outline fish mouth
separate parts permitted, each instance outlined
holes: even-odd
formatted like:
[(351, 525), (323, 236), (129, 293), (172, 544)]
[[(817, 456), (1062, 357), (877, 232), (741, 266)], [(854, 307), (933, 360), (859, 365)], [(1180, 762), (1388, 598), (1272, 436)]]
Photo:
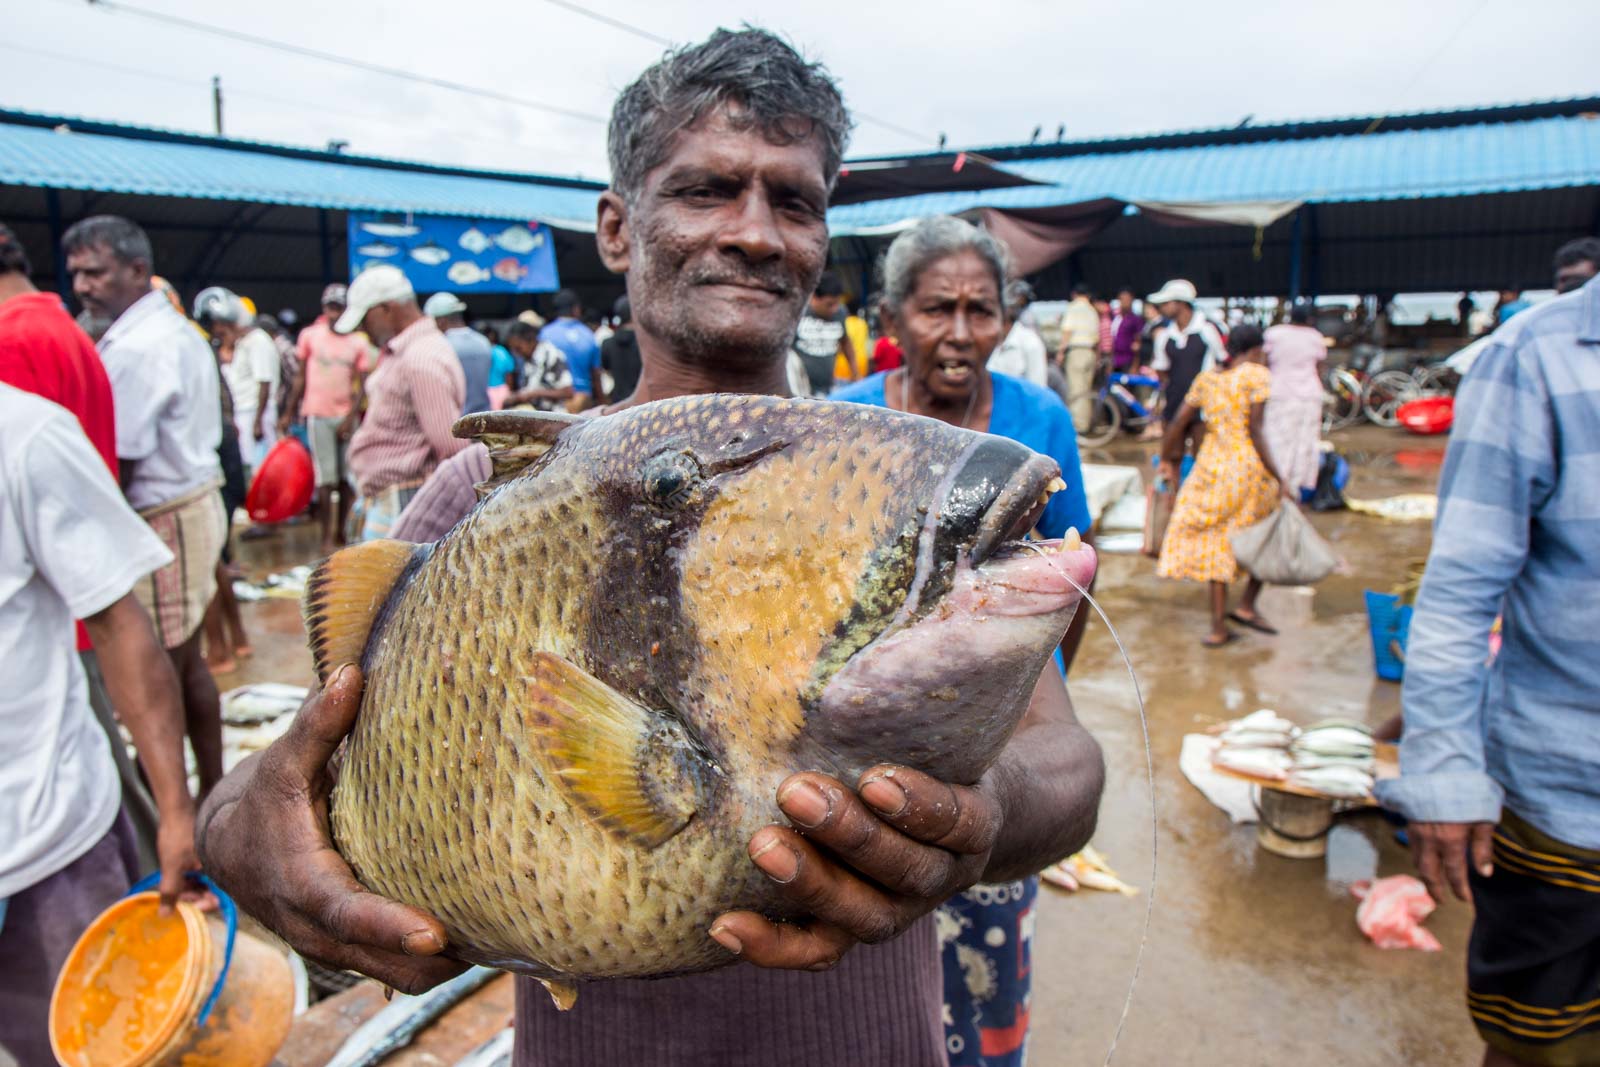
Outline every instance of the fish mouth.
[(967, 554), (968, 559), (974, 566), (983, 563), (1009, 542), (1020, 541), (1034, 527), (1046, 508), (1052, 495), (1065, 487), (1057, 464), (1049, 458), (1034, 454), (1018, 467), (1000, 489), (978, 523), (975, 538)]

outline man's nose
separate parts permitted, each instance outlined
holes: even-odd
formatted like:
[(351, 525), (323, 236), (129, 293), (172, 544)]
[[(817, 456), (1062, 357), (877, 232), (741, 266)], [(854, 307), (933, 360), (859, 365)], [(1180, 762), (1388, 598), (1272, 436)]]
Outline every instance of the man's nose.
[(74, 273), (72, 276), (72, 284), (73, 292), (80, 300), (91, 294), (92, 289), (86, 276), (81, 273)]
[(736, 216), (722, 234), (721, 243), (724, 250), (739, 251), (747, 260), (759, 262), (780, 257), (784, 244), (771, 203), (763, 195), (751, 194), (739, 199)]

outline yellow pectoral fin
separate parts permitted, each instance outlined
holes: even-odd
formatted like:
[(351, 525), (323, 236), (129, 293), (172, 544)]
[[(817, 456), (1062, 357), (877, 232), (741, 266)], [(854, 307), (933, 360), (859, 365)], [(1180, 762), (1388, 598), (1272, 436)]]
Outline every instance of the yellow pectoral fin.
[(698, 784), (707, 767), (679, 723), (641, 706), (562, 657), (542, 652), (532, 654), (527, 680), (528, 701), (522, 716), (553, 778), (570, 803), (607, 830), (646, 848), (657, 847), (686, 826), (698, 806)]
[(418, 547), (408, 542), (387, 539), (367, 542), (342, 549), (318, 564), (307, 582), (302, 611), (319, 681), (325, 681), (330, 671), (344, 663), (359, 662), (378, 614)]

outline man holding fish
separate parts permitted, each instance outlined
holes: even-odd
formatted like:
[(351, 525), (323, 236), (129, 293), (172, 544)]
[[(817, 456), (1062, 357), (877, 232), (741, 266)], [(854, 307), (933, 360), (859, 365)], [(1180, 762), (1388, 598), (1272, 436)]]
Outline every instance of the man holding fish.
[[(953, 723), (939, 703), (904, 699), (877, 731), (885, 746), (840, 777), (807, 768), (773, 783), (751, 812), (781, 811), (790, 825), (756, 825), (730, 875), (771, 907), (711, 915), (681, 973), (737, 960), (756, 964), (649, 982), (621, 978), (584, 984), (579, 1006), (562, 1017), (534, 982), (519, 984), (516, 1064), (817, 1062), (944, 1065), (941, 969), (930, 914), (946, 898), (975, 882), (1018, 878), (1078, 849), (1091, 836), (1104, 775), (1097, 744), (1076, 721), (1059, 673), (1044, 666), (1055, 631), (1015, 690), (1026, 710), (1009, 742), (991, 732), (997, 757), (970, 787), (871, 759), (928, 743), (947, 726), (963, 737), (986, 709)], [(755, 444), (781, 424), (801, 439), (805, 421), (841, 419), (834, 408), (763, 399), (786, 394), (785, 352), (827, 257), (826, 207), (850, 121), (832, 80), (770, 33), (720, 31), (705, 43), (669, 55), (620, 96), (611, 126), (612, 187), (601, 199), (596, 237), (604, 263), (627, 279), (644, 367), (629, 405), (593, 422), (525, 413), (570, 458), (614, 420), (651, 418), (639, 404), (707, 393), (749, 394), (743, 403), (720, 397), (713, 409), (736, 428), (729, 442)], [(242, 905), (304, 953), (414, 992), (457, 974), (469, 937), (451, 938), (435, 913), (368, 891), (334, 843), (329, 823), (333, 752), (354, 725), (362, 694), (359, 645), (331, 631), (327, 598), (310, 604), (325, 684), (281, 742), (237, 768), (202, 811), (199, 844), (208, 868)], [(597, 777), (560, 777), (550, 788), (589, 791), (596, 822), (670, 848), (713, 831), (720, 814), (695, 795), (705, 777), (737, 776), (736, 765), (705, 767), (692, 737), (661, 757), (696, 771), (655, 779), (653, 766), (604, 779), (626, 794), (649, 784), (632, 807), (610, 805)], [(596, 914), (617, 923), (617, 939), (650, 942), (639, 917), (661, 915), (661, 897), (695, 870), (690, 862), (650, 869), (643, 890), (602, 871), (638, 870), (652, 854), (635, 850), (589, 871), (584, 905), (557, 904), (555, 919), (573, 931), (549, 950), (570, 953)], [(559, 677), (616, 721), (640, 710), (562, 657), (539, 653), (544, 711), (528, 721), (571, 771), (602, 761), (602, 718), (553, 749), (547, 739), (560, 730)], [(504, 415), (477, 416), (493, 450), (473, 448), (445, 464), (416, 506), (487, 470), (534, 459), (539, 450), (494, 440)], [(702, 465), (690, 453), (654, 455), (645, 465), (644, 489), (666, 510), (693, 499)], [(547, 846), (528, 855), (533, 866), (590, 853), (591, 824), (527, 829)], [(1058, 549), (1060, 556), (1002, 553), (976, 563), (1013, 572), (1076, 568), (1086, 584), (1093, 556)], [(774, 507), (803, 507), (807, 522), (876, 521), (862, 504), (762, 497)], [(863, 425), (900, 427), (902, 438), (963, 432), (894, 413), (848, 408)], [(1027, 460), (1031, 495), (993, 534), (1005, 537), (1049, 496), (1044, 459)], [(778, 728), (751, 709), (733, 708), (701, 732), (762, 735)], [(549, 920), (544, 900), (506, 899), (490, 890), (489, 910), (513, 923)], [(357, 811), (361, 797), (338, 795), (340, 842), (398, 810)], [(404, 546), (385, 549), (400, 565), (397, 584), (450, 579)], [(466, 862), (476, 847), (418, 841), (401, 866), (427, 867), (424, 852)], [(785, 667), (747, 655), (720, 662), (704, 647), (697, 655), (744, 679)], [(321, 572), (329, 594), (354, 571), (377, 556), (333, 559)], [(394, 768), (403, 790), (423, 784), (417, 767), (440, 756), (439, 744), (415, 747), (416, 766)], [(645, 560), (634, 605), (611, 601), (621, 612), (659, 610), (645, 587), (655, 573)], [(850, 724), (825, 718), (832, 684), (804, 711), (836, 736)], [(749, 602), (729, 591), (701, 611), (706, 622)], [(812, 574), (797, 570), (784, 600), (808, 600)], [(889, 683), (856, 691), (868, 707), (901, 691)], [(691, 403), (652, 409), (688, 423), (702, 409)], [(1075, 592), (1049, 594), (1062, 631)], [(448, 878), (438, 884), (439, 904), (474, 888)], [(1019, 446), (993, 444), (997, 463), (1022, 464)], [(661, 811), (681, 800), (686, 813), (658, 833)], [(748, 573), (710, 569), (712, 584), (746, 581)], [(726, 879), (705, 878), (701, 895), (720, 900)], [(540, 978), (580, 968), (517, 967)], [(532, 564), (502, 588), (542, 578)], [(396, 533), (435, 537), (408, 518)], [(947, 688), (958, 701), (969, 678), (956, 675)], [(462, 541), (453, 533), (434, 552), (458, 552)], [(941, 657), (923, 655), (922, 674), (938, 671)], [(671, 973), (633, 971), (624, 957), (608, 973)], [(673, 655), (662, 641), (639, 655)], [(514, 482), (488, 503), (513, 499)], [(761, 451), (728, 462), (758, 464)], [(684, 530), (686, 552), (702, 531)]]

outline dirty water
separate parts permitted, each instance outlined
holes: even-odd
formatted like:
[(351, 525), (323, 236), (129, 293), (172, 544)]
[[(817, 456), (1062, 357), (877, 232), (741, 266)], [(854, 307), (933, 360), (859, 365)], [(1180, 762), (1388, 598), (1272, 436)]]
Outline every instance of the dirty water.
[[(1340, 815), (1323, 859), (1291, 861), (1256, 849), (1254, 827), (1235, 827), (1188, 785), (1177, 769), (1182, 735), (1266, 706), (1303, 725), (1335, 715), (1377, 725), (1399, 710), (1399, 688), (1374, 676), (1362, 591), (1395, 587), (1428, 552), (1429, 526), (1338, 512), (1311, 517), (1349, 566), (1312, 590), (1268, 589), (1259, 607), (1283, 632), (1276, 638), (1253, 634), (1220, 651), (1201, 647), (1208, 612), (1202, 586), (1157, 580), (1152, 560), (1127, 555), (1104, 556), (1096, 591), (1129, 649), (1147, 701), (1157, 782), (1158, 896), (1140, 981), (1114, 1063), (1171, 1067), (1244, 1067), (1284, 1063), (1377, 1067), (1401, 1063), (1476, 1063), (1482, 1052), (1464, 1007), (1462, 982), (1470, 908), (1447, 900), (1426, 923), (1444, 945), (1443, 953), (1383, 952), (1370, 945), (1355, 927), (1352, 881), (1412, 871), (1408, 854), (1394, 839), (1394, 827), (1374, 813)], [(1103, 1062), (1122, 1009), (1145, 914), (1144, 900), (1083, 891), (1071, 896), (1042, 889), (1034, 938), (1031, 1065), (1096, 1067)], [(1095, 843), (1126, 881), (1148, 889), (1151, 829), (1143, 743), (1132, 688), (1110, 635), (1095, 618), (1069, 683), (1078, 713), (1104, 747), (1109, 774)], [(1333, 436), (1353, 467), (1350, 494), (1366, 498), (1434, 490), (1444, 441), (1362, 426)], [(241, 606), (256, 654), (217, 680), (224, 689), (258, 680), (310, 685), (312, 672), (295, 601), (270, 600)], [(315, 528), (299, 524), (242, 547), (242, 562), (253, 579), (304, 562), (315, 554)], [(1085, 455), (1086, 461), (1148, 466), (1151, 449), (1129, 443)]]

